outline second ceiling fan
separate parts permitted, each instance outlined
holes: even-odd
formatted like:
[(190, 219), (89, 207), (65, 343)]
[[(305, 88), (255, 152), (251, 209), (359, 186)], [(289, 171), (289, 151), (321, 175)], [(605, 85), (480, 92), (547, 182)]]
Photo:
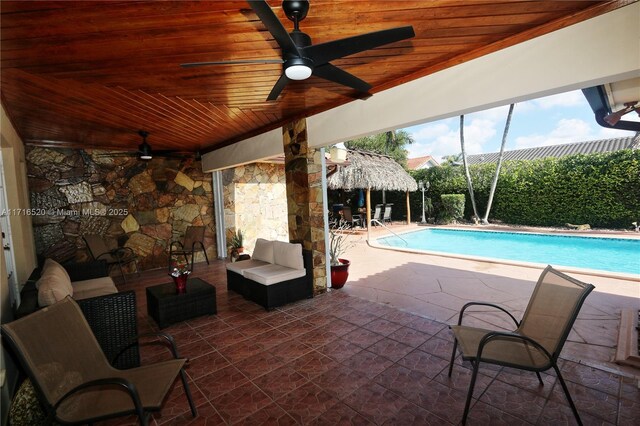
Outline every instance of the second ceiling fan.
[(378, 47), (387, 44), (407, 39), (416, 36), (412, 26), (407, 26), (367, 33), (319, 44), (313, 45), (310, 36), (299, 30), (299, 24), (307, 15), (309, 8), (309, 0), (284, 0), (282, 6), (286, 15), (294, 24), (294, 30), (289, 34), (265, 0), (248, 0), (249, 4), (271, 34), (282, 50), (282, 59), (266, 59), (219, 61), (180, 64), (184, 67), (193, 67), (211, 65), (251, 64), (255, 63), (262, 64), (278, 63), (283, 64), (283, 73), (275, 84), (267, 98), (268, 101), (276, 100), (286, 85), (292, 80), (305, 80), (312, 75), (355, 89), (362, 97), (367, 95), (372, 86), (359, 78), (331, 64), (330, 61)]
[(200, 155), (199, 151), (195, 153), (188, 153), (177, 150), (153, 150), (147, 140), (148, 135), (149, 137), (149, 132), (140, 129), (137, 134), (142, 137), (142, 143), (138, 147), (138, 151), (111, 152), (107, 154), (100, 154), (99, 157), (137, 157), (139, 160), (148, 161), (155, 157), (178, 158), (187, 158), (192, 157), (200, 161)]

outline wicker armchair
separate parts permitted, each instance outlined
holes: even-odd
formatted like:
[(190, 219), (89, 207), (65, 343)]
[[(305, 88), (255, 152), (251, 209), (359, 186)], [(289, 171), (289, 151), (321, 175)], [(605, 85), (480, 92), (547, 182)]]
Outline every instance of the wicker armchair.
[[(90, 326), (105, 354), (114, 367), (123, 369), (140, 366), (140, 359), (138, 346), (136, 342), (124, 351), (120, 350), (138, 334), (136, 296), (134, 290), (107, 295), (84, 299), (76, 301), (82, 310)], [(21, 303), (14, 313), (14, 318), (18, 319), (34, 313), (40, 309), (35, 283), (40, 277), (41, 269), (36, 267), (20, 292)], [(105, 260), (64, 265), (72, 281), (79, 281), (103, 277), (108, 275), (108, 268)]]

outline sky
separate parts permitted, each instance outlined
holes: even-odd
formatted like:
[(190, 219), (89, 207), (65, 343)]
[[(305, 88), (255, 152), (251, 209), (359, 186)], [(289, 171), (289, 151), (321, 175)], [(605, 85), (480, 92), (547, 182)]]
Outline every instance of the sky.
[[(505, 150), (509, 150), (601, 139), (633, 136), (634, 132), (609, 129), (600, 126), (596, 123), (593, 113), (582, 92), (579, 90), (550, 96), (516, 104), (513, 113)], [(460, 153), (459, 116), (450, 118), (410, 127), (403, 129), (411, 134), (415, 142), (407, 147), (409, 153), (408, 157), (412, 158), (430, 155), (440, 162), (444, 156)], [(466, 154), (488, 153), (499, 151), (509, 106), (505, 106), (465, 115), (464, 130)], [(631, 113), (624, 117), (625, 120), (633, 119)]]

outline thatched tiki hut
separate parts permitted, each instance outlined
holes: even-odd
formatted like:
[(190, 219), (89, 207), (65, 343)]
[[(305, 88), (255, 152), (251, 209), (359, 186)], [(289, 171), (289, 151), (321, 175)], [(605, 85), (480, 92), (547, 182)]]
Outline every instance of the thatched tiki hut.
[(347, 157), (348, 165), (340, 167), (328, 177), (327, 184), (328, 188), (349, 190), (366, 189), (367, 226), (371, 226), (371, 211), (370, 190), (406, 191), (407, 209), (407, 221), (410, 222), (409, 192), (418, 190), (418, 186), (415, 180), (405, 171), (403, 167), (389, 156), (368, 152), (352, 150), (348, 150)]

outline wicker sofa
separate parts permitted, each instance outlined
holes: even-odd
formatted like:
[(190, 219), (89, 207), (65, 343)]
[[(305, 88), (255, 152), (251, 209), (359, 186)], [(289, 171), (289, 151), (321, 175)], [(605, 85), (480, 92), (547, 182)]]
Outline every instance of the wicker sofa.
[[(89, 324), (109, 361), (117, 368), (132, 368), (140, 365), (139, 349), (137, 343), (120, 352), (130, 342), (134, 342), (138, 334), (136, 298), (134, 291), (119, 292), (108, 274), (108, 264), (104, 261), (81, 262), (63, 266), (72, 284), (73, 291), (72, 295), (81, 308)], [(42, 288), (45, 283), (41, 281), (46, 272), (47, 261), (44, 265), (35, 269), (21, 290), (21, 303), (14, 313), (16, 319), (30, 314), (43, 307), (39, 302), (43, 295), (39, 293), (38, 287)]]
[(246, 299), (256, 302), (268, 310), (289, 303), (299, 300), (313, 297), (313, 263), (311, 251), (303, 249), (300, 244), (258, 239), (251, 259), (226, 264), (227, 278), (227, 289), (242, 295)]

